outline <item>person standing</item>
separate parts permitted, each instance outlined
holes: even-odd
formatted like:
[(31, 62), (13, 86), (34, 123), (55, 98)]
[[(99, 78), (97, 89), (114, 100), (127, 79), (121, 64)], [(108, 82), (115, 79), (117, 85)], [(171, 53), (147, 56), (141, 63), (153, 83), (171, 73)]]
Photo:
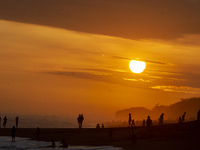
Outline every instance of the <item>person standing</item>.
[(5, 116), (3, 120), (3, 125), (5, 129), (7, 122), (7, 117)]
[(16, 130), (15, 126), (14, 125), (11, 131), (12, 141), (13, 142), (15, 142)]
[(41, 132), (39, 127), (37, 127), (36, 132), (36, 140), (38, 140), (39, 142), (40, 138), (40, 134)]
[(81, 127), (82, 129), (82, 124), (84, 119), (83, 114), (79, 114), (79, 118), (78, 116), (77, 121), (80, 129)]
[(81, 127), (81, 116), (80, 113), (77, 119), (78, 125), (80, 129)]
[(159, 125), (163, 125), (164, 115), (164, 113), (162, 113), (159, 119)]
[(148, 116), (147, 119), (146, 123), (148, 128), (150, 126), (152, 125), (152, 119), (151, 121), (150, 116)]
[(83, 119), (84, 121), (83, 113), (81, 116), (81, 122), (80, 126), (82, 129)]
[(130, 127), (132, 122), (131, 115), (131, 113), (129, 113), (129, 121), (128, 119), (129, 127)]

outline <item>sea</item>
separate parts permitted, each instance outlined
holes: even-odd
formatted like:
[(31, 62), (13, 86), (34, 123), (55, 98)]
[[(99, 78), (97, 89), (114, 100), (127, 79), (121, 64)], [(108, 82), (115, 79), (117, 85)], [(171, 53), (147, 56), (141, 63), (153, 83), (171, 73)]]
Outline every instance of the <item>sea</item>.
[(12, 142), (11, 137), (5, 136), (0, 136), (0, 150), (49, 150), (56, 149), (61, 150), (65, 149), (70, 150), (122, 150), (122, 148), (110, 146), (94, 146), (77, 146), (69, 145), (69, 147), (67, 148), (62, 148), (58, 146), (61, 146), (60, 142), (56, 142), (56, 146), (55, 148), (49, 147), (47, 147), (51, 145), (51, 142), (39, 141), (30, 140), (29, 138), (25, 138), (17, 137), (15, 138), (15, 142)]

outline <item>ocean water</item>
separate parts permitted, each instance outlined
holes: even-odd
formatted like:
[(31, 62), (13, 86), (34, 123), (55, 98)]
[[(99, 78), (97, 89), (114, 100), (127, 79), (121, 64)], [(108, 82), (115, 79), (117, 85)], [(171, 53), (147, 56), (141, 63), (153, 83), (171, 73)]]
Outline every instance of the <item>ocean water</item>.
[(55, 148), (47, 147), (52, 144), (50, 143), (52, 142), (37, 141), (31, 140), (28, 138), (24, 138), (16, 137), (14, 142), (11, 141), (11, 137), (3, 136), (1, 137), (0, 138), (0, 150), (48, 150), (57, 149), (64, 150), (62, 149), (73, 150), (122, 150), (122, 148), (115, 147), (111, 146), (98, 146), (94, 147), (86, 146), (70, 146), (70, 144), (68, 148), (62, 148), (58, 147), (61, 144), (58, 142), (56, 142), (56, 146), (58, 146)]

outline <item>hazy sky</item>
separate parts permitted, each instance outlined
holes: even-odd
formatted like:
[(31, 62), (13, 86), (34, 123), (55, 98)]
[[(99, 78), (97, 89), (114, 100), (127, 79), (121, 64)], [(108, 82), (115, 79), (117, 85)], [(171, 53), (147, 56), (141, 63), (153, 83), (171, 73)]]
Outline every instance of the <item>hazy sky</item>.
[[(142, 106), (151, 108), (157, 104), (168, 105), (178, 101), (182, 98), (200, 96), (200, 27), (200, 0), (175, 0), (171, 1), (151, 0), (47, 0), (19, 0), (15, 1), (7, 0), (0, 0), (0, 113), (8, 112), (15, 113), (77, 116), (80, 112), (89, 117), (111, 118), (117, 110), (133, 107)], [(130, 60), (141, 60), (146, 62), (146, 68), (144, 72), (140, 74), (135, 74), (130, 71), (129, 66)]]

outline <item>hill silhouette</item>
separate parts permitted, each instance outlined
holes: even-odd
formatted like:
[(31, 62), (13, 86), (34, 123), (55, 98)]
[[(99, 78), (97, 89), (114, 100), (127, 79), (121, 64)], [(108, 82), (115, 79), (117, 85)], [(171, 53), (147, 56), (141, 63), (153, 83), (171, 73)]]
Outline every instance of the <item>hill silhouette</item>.
[(131, 112), (133, 118), (136, 120), (141, 120), (146, 119), (148, 115), (150, 115), (152, 119), (157, 120), (163, 112), (165, 114), (164, 116), (165, 120), (178, 120), (179, 116), (182, 116), (183, 113), (186, 112), (186, 121), (196, 120), (198, 110), (200, 109), (200, 97), (192, 97), (194, 98), (190, 98), (180, 99), (180, 101), (173, 104), (167, 106), (165, 105), (157, 105), (151, 110), (144, 107), (132, 107), (128, 109), (120, 110), (116, 112), (116, 118), (120, 120), (127, 120), (129, 112), (130, 114)]

